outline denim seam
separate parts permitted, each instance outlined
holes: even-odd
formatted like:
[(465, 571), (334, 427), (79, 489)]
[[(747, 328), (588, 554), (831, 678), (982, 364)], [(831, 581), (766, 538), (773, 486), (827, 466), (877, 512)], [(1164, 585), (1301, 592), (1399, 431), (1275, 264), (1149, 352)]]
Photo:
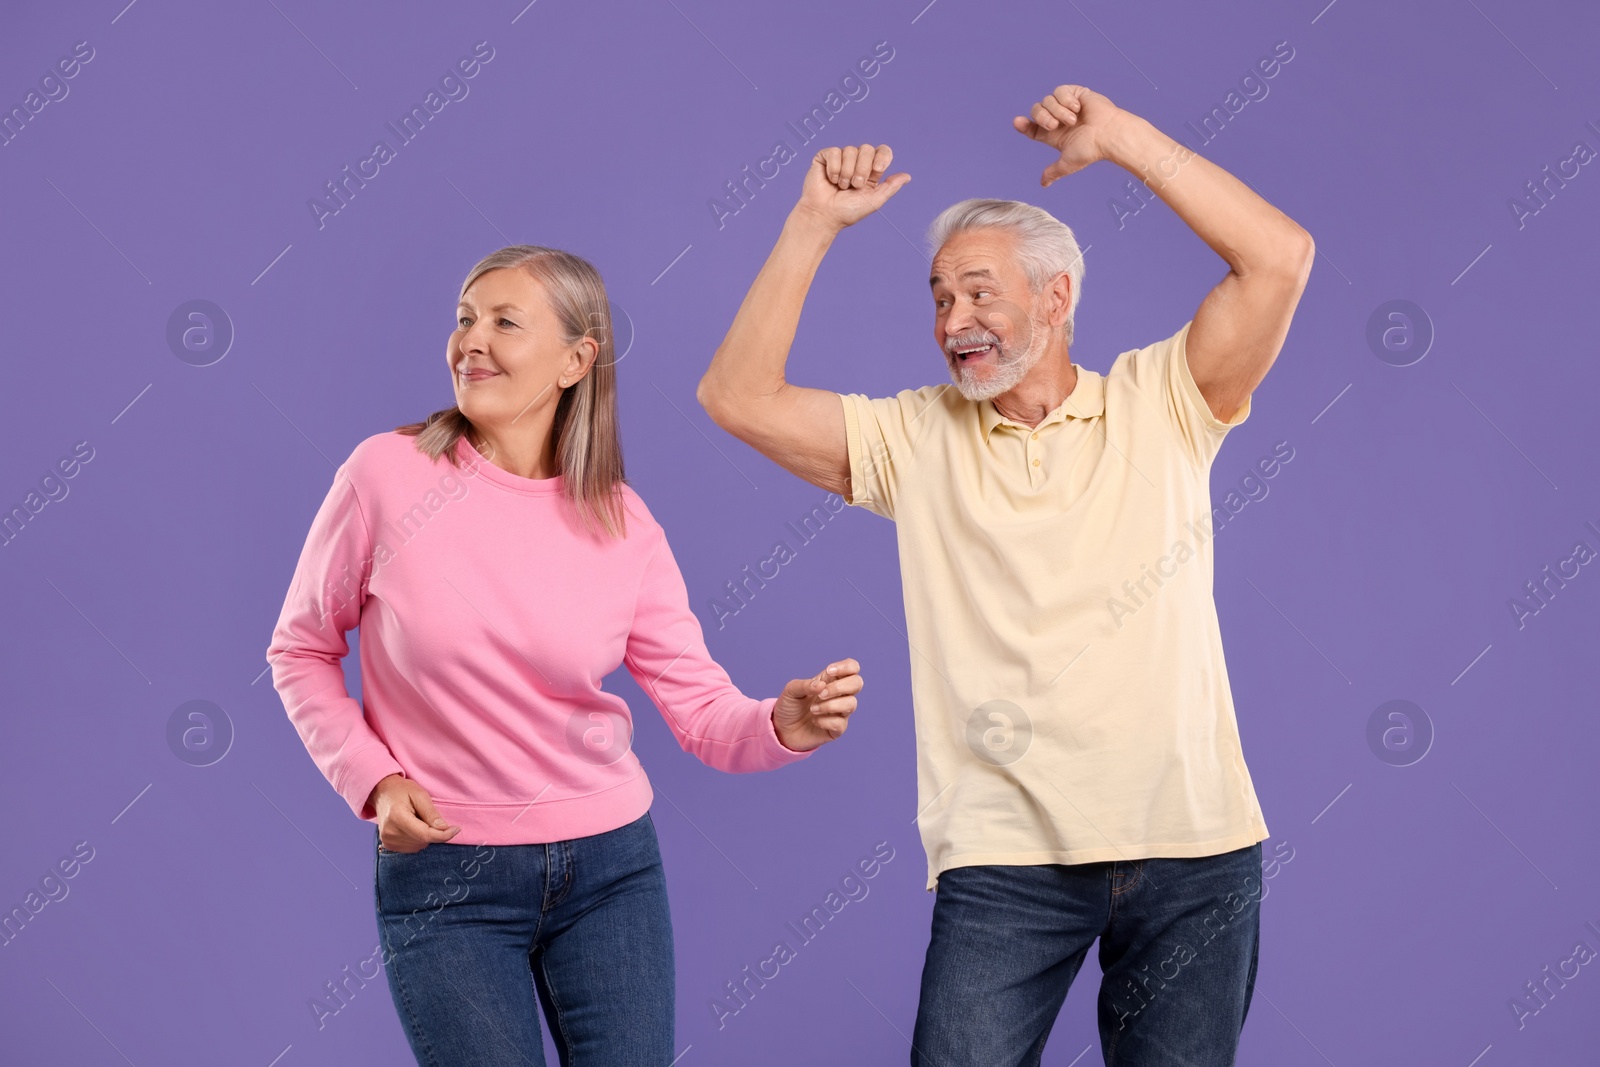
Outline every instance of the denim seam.
[[(1120, 1026), (1112, 1033), (1104, 1053), (1106, 1065), (1114, 1064), (1117, 1044), (1125, 1030), (1131, 1028), (1131, 1026)], [(1133, 1014), (1137, 1015), (1142, 1010), (1142, 1006)], [(1105, 984), (1104, 978), (1101, 985)]]
[(1029, 1050), (1023, 1062), (1024, 1067), (1039, 1067), (1042, 1062), (1042, 1055), (1048, 1041), (1050, 1026), (1047, 1022), (1045, 1030)]
[(549, 991), (549, 1001), (555, 1015), (563, 1046), (562, 1050), (565, 1054), (562, 1058), (564, 1063), (571, 1058), (573, 1045), (570, 1034), (567, 1029), (559, 998), (551, 980), (547, 964), (547, 955), (541, 954), (539, 964), (540, 970), (544, 978), (545, 989)]
[[(570, 841), (561, 841), (554, 843), (561, 857), (562, 865), (562, 883), (553, 899), (547, 898), (547, 904), (552, 909), (564, 902), (571, 890), (574, 881), (573, 868), (574, 864), (573, 853)], [(547, 867), (547, 886), (548, 884), (548, 865)]]
[(381, 896), (380, 898), (380, 912), (378, 918), (393, 975), (407, 1016), (406, 1023), (422, 1046), (429, 1064), (438, 1067), (439, 1061), (413, 1009), (409, 992), (409, 987), (404, 980), (399, 964), (398, 955), (393, 951), (388, 922), (381, 913)]
[(531, 945), (530, 952), (537, 948), (542, 930), (543, 921), (549, 910), (550, 884), (549, 844), (545, 844), (546, 860), (544, 865), (545, 883), (535, 923), (535, 927), (531, 936)]

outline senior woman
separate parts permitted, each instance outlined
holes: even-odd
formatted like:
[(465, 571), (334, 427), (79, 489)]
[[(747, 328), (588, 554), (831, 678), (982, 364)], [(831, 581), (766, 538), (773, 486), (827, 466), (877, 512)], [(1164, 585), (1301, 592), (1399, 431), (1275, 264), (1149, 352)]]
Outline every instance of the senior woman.
[[(488, 255), (466, 277), (446, 353), (457, 403), (415, 424), (363, 439), (338, 471), (308, 534), (268, 651), (276, 690), (315, 764), (358, 817), (376, 823), (375, 902), (388, 983), (416, 1059), (426, 1064), (544, 1064), (535, 993), (563, 1062), (664, 1067), (673, 1059), (674, 959), (667, 895), (650, 807), (653, 790), (632, 749), (630, 709), (601, 680), (622, 663), (654, 702), (683, 749), (728, 773), (767, 770), (797, 761), (844, 733), (862, 684), (856, 661), (845, 658), (761, 701), (744, 695), (710, 656), (663, 529), (625, 480), (617, 424), (615, 358), (607, 294), (597, 269), (578, 255), (519, 244)], [(340, 664), (352, 627), (359, 627), (363, 700), (348, 696)]]

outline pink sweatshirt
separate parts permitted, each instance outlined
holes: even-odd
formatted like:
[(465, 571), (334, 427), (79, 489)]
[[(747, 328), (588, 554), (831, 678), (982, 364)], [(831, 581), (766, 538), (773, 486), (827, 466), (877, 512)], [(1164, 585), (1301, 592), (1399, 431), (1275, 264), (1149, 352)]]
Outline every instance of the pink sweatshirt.
[[(602, 679), (622, 663), (655, 703), (682, 747), (710, 766), (733, 773), (766, 770), (806, 758), (778, 741), (770, 716), (776, 700), (745, 697), (710, 655), (664, 531), (626, 484), (627, 538), (590, 539), (577, 526), (561, 496), (562, 478), (526, 479), (494, 466), (462, 439), (457, 445), (461, 468), (418, 452), (414, 437), (391, 432), (365, 438), (340, 468), (312, 524), (267, 653), (285, 709), (318, 768), (360, 819), (377, 821), (365, 799), (382, 777), (399, 772), (425, 788), (461, 843), (520, 844), (572, 839), (622, 827), (649, 809), (654, 792), (631, 747), (632, 719), (624, 699), (601, 688)], [(349, 696), (340, 663), (349, 650), (345, 632), (358, 626), (363, 701)]]

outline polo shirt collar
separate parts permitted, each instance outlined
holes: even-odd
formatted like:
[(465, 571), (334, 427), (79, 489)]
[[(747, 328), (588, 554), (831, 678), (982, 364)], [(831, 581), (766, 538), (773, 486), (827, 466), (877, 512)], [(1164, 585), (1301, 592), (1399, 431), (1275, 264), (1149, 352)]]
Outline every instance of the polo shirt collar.
[[(1097, 372), (1077, 365), (1077, 381), (1071, 394), (1039, 423), (1039, 427), (1070, 417), (1089, 418), (1104, 415), (1104, 377)], [(984, 438), (986, 441), (994, 427), (1004, 422), (1014, 425), (997, 411), (992, 400), (986, 400), (978, 404)]]

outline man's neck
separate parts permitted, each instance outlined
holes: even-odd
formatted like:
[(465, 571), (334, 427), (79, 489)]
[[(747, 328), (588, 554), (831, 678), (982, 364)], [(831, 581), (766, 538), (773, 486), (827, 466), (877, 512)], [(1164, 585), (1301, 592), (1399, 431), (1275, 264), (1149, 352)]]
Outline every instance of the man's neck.
[(996, 410), (1007, 419), (1033, 427), (1063, 403), (1074, 391), (1079, 377), (1076, 366), (1071, 361), (1065, 348), (1058, 354), (1047, 354), (1016, 387), (992, 399)]

